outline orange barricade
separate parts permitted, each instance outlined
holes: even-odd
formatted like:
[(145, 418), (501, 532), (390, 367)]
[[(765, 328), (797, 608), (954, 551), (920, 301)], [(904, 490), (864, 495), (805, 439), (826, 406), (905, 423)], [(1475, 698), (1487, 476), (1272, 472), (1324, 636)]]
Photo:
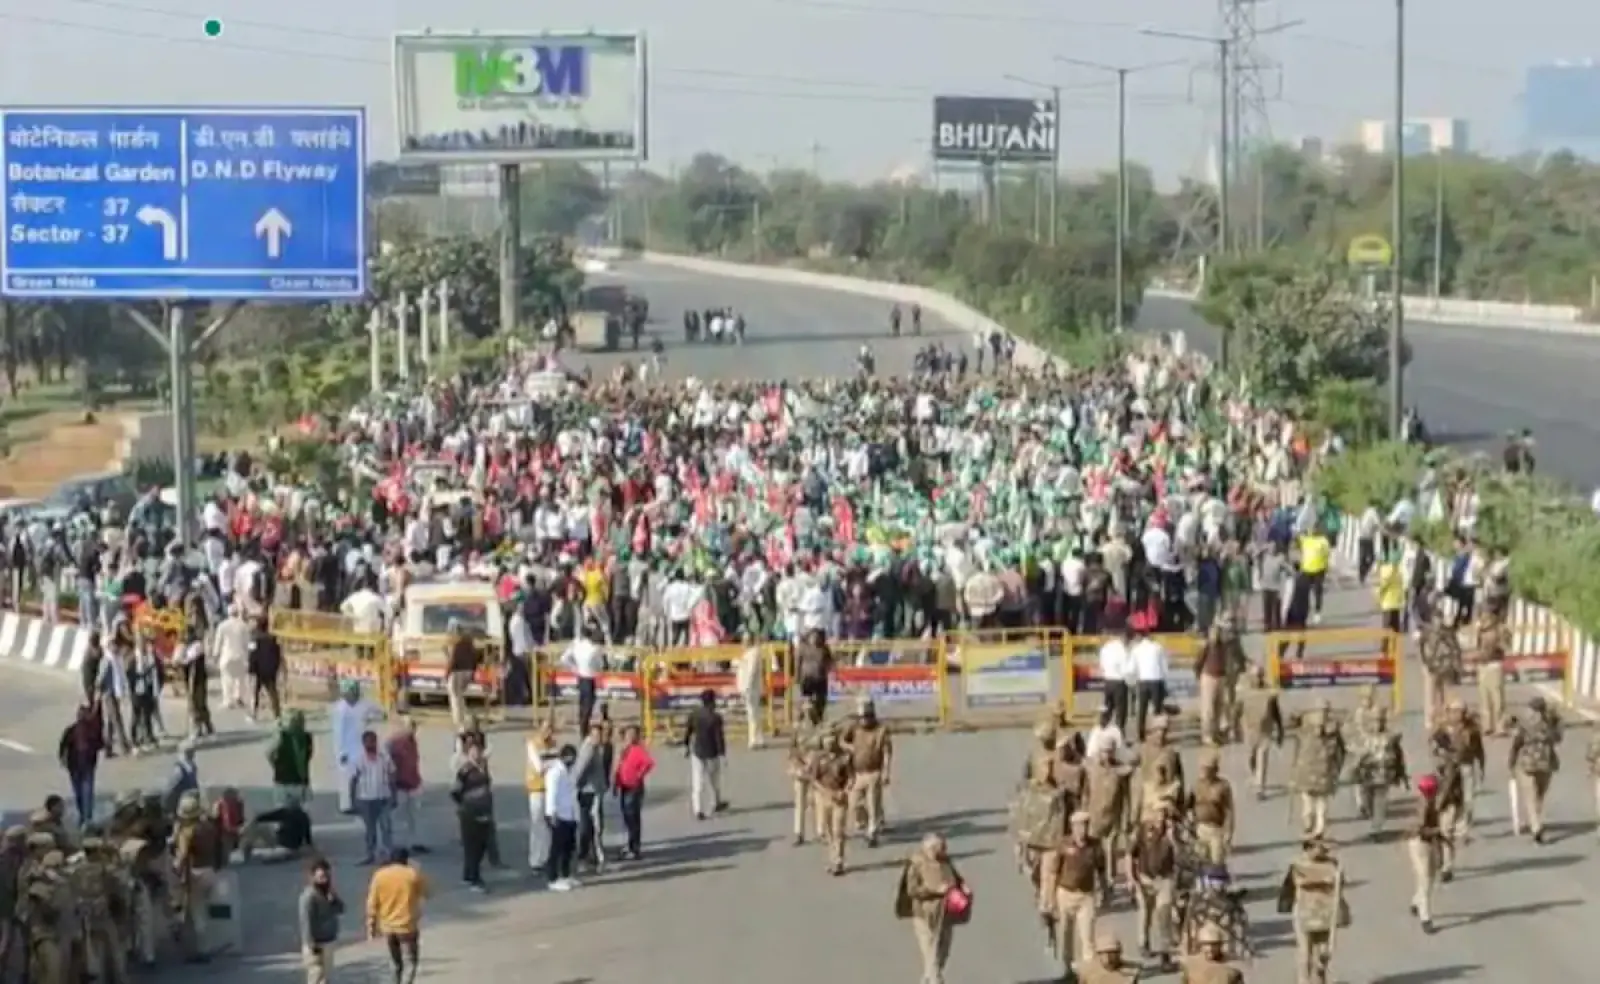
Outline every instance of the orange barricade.
[(703, 695), (710, 691), (723, 711), (729, 734), (749, 735), (753, 718), (759, 735), (775, 734), (779, 721), (784, 647), (774, 644), (756, 646), (759, 663), (750, 676), (748, 688), (739, 687), (740, 666), (752, 646), (721, 646), (684, 648), (647, 653), (642, 659), (638, 676), (647, 696), (642, 705), (643, 732), (646, 740), (670, 736), (686, 713), (700, 706)]
[[(1502, 662), (1505, 683), (1551, 683), (1559, 685), (1564, 703), (1572, 704), (1573, 682), (1571, 670), (1572, 630), (1567, 624), (1545, 624), (1511, 623), (1504, 628), (1512, 644)], [(1462, 683), (1475, 684), (1477, 675), (1476, 652), (1478, 647), (1475, 630), (1462, 644), (1465, 660)]]
[(1389, 689), (1393, 708), (1399, 711), (1402, 699), (1399, 669), (1404, 646), (1403, 636), (1380, 628), (1317, 628), (1299, 631), (1268, 633), (1265, 638), (1268, 676), (1273, 685), (1284, 690), (1370, 685)]
[[(1069, 713), (1095, 714), (1099, 708), (1078, 705), (1077, 696), (1083, 693), (1098, 694), (1105, 690), (1099, 670), (1099, 653), (1102, 646), (1116, 637), (1107, 635), (1095, 636), (1068, 636), (1064, 642), (1070, 658), (1063, 660), (1064, 689)], [(1151, 637), (1166, 649), (1169, 660), (1167, 695), (1169, 700), (1194, 699), (1199, 695), (1196, 668), (1203, 641), (1194, 636), (1179, 634), (1158, 634)]]
[(1062, 669), (1066, 653), (1065, 634), (1055, 629), (952, 632), (946, 644), (959, 675), (959, 685), (950, 696), (951, 716), (957, 724), (1010, 723), (1066, 696), (1067, 675)]

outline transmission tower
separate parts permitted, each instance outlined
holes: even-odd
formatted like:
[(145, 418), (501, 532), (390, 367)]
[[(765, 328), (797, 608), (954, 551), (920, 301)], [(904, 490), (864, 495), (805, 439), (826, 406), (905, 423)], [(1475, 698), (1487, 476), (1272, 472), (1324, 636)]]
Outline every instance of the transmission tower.
[[(1200, 182), (1201, 192), (1182, 219), (1176, 250), (1183, 251), (1191, 242), (1213, 257), (1226, 251), (1218, 239), (1217, 217), (1220, 207), (1220, 180), (1228, 181), (1229, 238), (1233, 249), (1268, 246), (1268, 233), (1264, 226), (1264, 187), (1257, 170), (1262, 151), (1272, 143), (1267, 105), (1281, 96), (1282, 67), (1267, 55), (1260, 41), (1263, 35), (1276, 33), (1292, 25), (1279, 23), (1263, 28), (1258, 19), (1259, 9), (1271, 0), (1218, 0), (1219, 39), (1226, 39), (1227, 93), (1221, 93), (1216, 74), (1222, 67), (1213, 56), (1202, 104), (1207, 107)], [(1226, 99), (1228, 133), (1221, 133), (1222, 106), (1217, 100)], [(1221, 161), (1226, 160), (1227, 175), (1221, 174)]]

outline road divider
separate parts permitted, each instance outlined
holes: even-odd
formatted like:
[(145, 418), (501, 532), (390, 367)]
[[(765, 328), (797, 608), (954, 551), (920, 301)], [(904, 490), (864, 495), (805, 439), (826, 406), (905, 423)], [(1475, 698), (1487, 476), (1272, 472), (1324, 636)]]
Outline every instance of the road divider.
[(0, 661), (22, 662), (41, 667), (75, 673), (80, 670), (88, 651), (90, 632), (74, 624), (48, 622), (42, 617), (7, 611), (0, 613)]

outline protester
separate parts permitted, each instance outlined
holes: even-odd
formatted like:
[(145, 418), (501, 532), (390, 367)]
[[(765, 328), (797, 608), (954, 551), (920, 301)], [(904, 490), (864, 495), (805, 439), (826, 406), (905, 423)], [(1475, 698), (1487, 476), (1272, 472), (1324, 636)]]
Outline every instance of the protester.
[(482, 892), (486, 890), (482, 869), (496, 837), (494, 816), (492, 780), (487, 769), (481, 746), (471, 742), (466, 748), (466, 760), (457, 770), (450, 796), (456, 806), (463, 859), (463, 881), (472, 891)]
[(278, 640), (270, 631), (265, 620), (261, 619), (257, 623), (250, 643), (248, 655), (248, 669), (251, 682), (250, 716), (253, 721), (261, 717), (262, 698), (265, 694), (268, 711), (274, 720), (282, 719), (282, 702), (280, 681), (284, 668), (282, 653)]
[(105, 751), (103, 723), (95, 706), (85, 702), (77, 709), (74, 721), (64, 729), (60, 739), (58, 753), (59, 761), (66, 772), (80, 824), (89, 824), (94, 818), (96, 778), (101, 754)]
[(545, 873), (548, 887), (556, 891), (567, 891), (580, 886), (574, 875), (580, 814), (576, 777), (573, 768), (577, 758), (577, 750), (569, 744), (561, 747), (554, 761), (550, 763), (544, 777), (545, 788), (544, 803), (545, 819), (550, 827), (550, 841)]
[(384, 939), (391, 962), (394, 984), (415, 984), (420, 956), (420, 936), (423, 905), (429, 894), (427, 880), (411, 863), (410, 853), (402, 846), (392, 850), (386, 862), (374, 872), (370, 882), (365, 911), (368, 939)]
[(682, 741), (690, 764), (691, 791), (690, 804), (697, 820), (704, 820), (713, 814), (725, 811), (729, 806), (723, 798), (721, 783), (722, 765), (727, 755), (724, 719), (717, 709), (716, 693), (708, 688), (700, 696), (699, 706), (688, 716)]
[(618, 760), (612, 784), (618, 800), (618, 806), (626, 832), (626, 845), (622, 855), (626, 860), (638, 860), (642, 856), (643, 814), (647, 778), (654, 769), (655, 762), (647, 746), (643, 743), (640, 729), (634, 725), (623, 729), (624, 746)]
[(319, 858), (311, 863), (308, 883), (299, 897), (297, 922), (302, 958), (307, 984), (328, 984), (334, 968), (333, 951), (339, 936), (339, 923), (346, 906), (333, 886), (330, 863), (324, 859)]
[(416, 735), (416, 721), (410, 717), (401, 717), (395, 724), (385, 749), (394, 769), (393, 785), (395, 797), (392, 813), (394, 844), (408, 851), (408, 856), (427, 853), (428, 849), (419, 839), (419, 818), (423, 788), (420, 747)]
[(294, 710), (281, 720), (276, 734), (267, 752), (267, 757), (279, 803), (304, 803), (307, 799), (311, 782), (311, 763), (314, 753), (314, 739), (306, 729), (303, 711)]
[(369, 729), (361, 734), (361, 752), (351, 766), (351, 801), (363, 827), (365, 852), (359, 864), (372, 865), (381, 857), (387, 855), (393, 846), (391, 812), (396, 797), (394, 764), (380, 745), (377, 734)]

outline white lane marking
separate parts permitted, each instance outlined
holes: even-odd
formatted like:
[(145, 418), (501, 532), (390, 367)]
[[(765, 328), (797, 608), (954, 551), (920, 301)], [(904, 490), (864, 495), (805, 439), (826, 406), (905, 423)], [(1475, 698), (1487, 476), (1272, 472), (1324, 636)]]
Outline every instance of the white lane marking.
[(35, 750), (31, 747), (15, 740), (4, 738), (0, 738), (0, 746), (22, 754), (35, 754)]

